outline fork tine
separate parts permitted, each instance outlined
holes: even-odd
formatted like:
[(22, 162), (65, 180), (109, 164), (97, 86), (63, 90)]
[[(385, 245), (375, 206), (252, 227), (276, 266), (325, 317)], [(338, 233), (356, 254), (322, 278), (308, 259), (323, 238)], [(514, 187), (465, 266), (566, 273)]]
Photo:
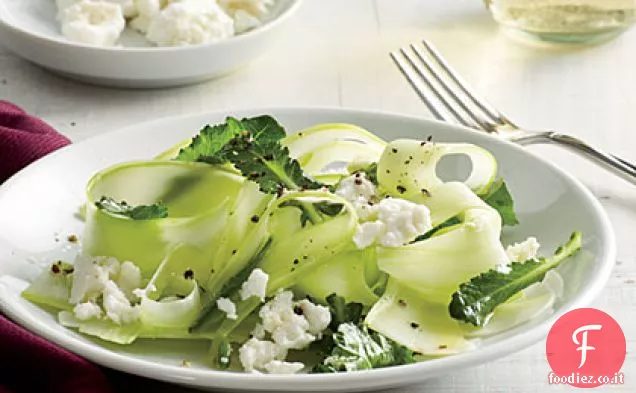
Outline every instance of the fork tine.
[(440, 104), (438, 100), (431, 96), (429, 92), (431, 90), (424, 86), (420, 78), (398, 53), (394, 52), (390, 52), (390, 56), (398, 68), (424, 103), (425, 103), (435, 118), (442, 120), (446, 120), (449, 116), (446, 109)]
[(423, 81), (426, 86), (426, 90), (422, 90), (421, 84), (416, 90), (421, 98), (424, 94), (426, 96), (430, 104), (437, 104), (438, 108), (441, 105), (446, 111), (446, 113), (453, 116), (443, 116), (442, 120), (454, 122), (458, 122), (463, 125), (469, 127), (476, 127), (475, 123), (469, 118), (458, 112), (454, 106), (450, 104), (451, 100), (446, 98), (444, 92), (435, 84), (437, 84), (436, 80), (429, 75), (433, 71), (428, 68), (426, 64), (423, 66), (416, 56), (410, 54), (405, 48), (401, 48), (400, 51), (401, 55), (405, 58), (420, 80)]
[(431, 75), (435, 78), (437, 82), (446, 92), (449, 97), (476, 123), (480, 128), (490, 132), (496, 132), (497, 125), (484, 117), (478, 114), (473, 109), (469, 108), (469, 104), (465, 102), (466, 100), (464, 94), (458, 92), (456, 86), (452, 83), (449, 84), (445, 79), (443, 75), (444, 71), (439, 71), (437, 66), (430, 61), (428, 56), (418, 46), (411, 44), (410, 46), (413, 51), (428, 70)]
[(497, 110), (483, 98), (478, 96), (478, 94), (455, 72), (432, 44), (428, 40), (424, 39), (422, 43), (427, 50), (451, 80), (453, 80), (456, 84), (470, 100), (490, 118), (494, 123), (501, 125), (509, 126), (513, 128), (518, 128), (514, 123), (507, 118), (504, 114)]

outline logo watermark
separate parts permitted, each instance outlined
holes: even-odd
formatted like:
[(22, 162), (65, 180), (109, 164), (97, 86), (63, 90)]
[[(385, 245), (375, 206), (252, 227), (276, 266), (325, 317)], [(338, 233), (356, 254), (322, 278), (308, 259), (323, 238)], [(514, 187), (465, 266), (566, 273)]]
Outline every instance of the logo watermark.
[(577, 387), (589, 388), (604, 385), (618, 385), (624, 383), (624, 374), (620, 372), (626, 356), (626, 342), (624, 334), (620, 326), (611, 316), (600, 310), (589, 308), (584, 308), (570, 311), (557, 320), (550, 330), (546, 344), (546, 355), (552, 371), (548, 376), (548, 384), (566, 384)]
[(587, 385), (599, 386), (602, 385), (620, 385), (624, 384), (624, 375), (622, 372), (614, 374), (612, 377), (604, 376), (597, 377), (593, 375), (582, 375), (579, 373), (572, 373), (567, 376), (559, 376), (552, 372), (548, 374), (548, 384), (568, 384), (573, 386), (582, 385), (581, 387), (587, 387)]
[[(572, 341), (576, 344), (581, 344), (581, 346), (577, 348), (577, 351), (581, 351), (581, 362), (578, 368), (583, 367), (587, 359), (587, 350), (595, 350), (595, 348), (587, 345), (588, 341), (588, 330), (600, 330), (602, 327), (602, 325), (585, 325), (575, 330), (572, 336)], [(577, 336), (582, 331), (582, 341), (583, 342), (579, 343)]]

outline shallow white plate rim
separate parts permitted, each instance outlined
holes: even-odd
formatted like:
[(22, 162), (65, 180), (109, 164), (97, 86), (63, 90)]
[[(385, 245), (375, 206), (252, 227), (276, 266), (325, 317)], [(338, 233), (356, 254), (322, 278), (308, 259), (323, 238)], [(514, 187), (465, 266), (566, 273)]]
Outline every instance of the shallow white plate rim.
[[(51, 36), (27, 30), (15, 25), (0, 15), (0, 23), (11, 30), (28, 38), (36, 38), (50, 43), (56, 45), (67, 47), (78, 47), (89, 51), (102, 52), (125, 53), (154, 53), (196, 50), (211, 48), (251, 39), (255, 35), (272, 29), (286, 20), (299, 8), (303, 0), (290, 0), (291, 4), (282, 11), (277, 17), (254, 29), (228, 38), (220, 41), (211, 43), (185, 46), (157, 47), (125, 47), (121, 46), (105, 47), (96, 46), (78, 42), (71, 41), (60, 37)], [(0, 11), (4, 7), (0, 1)]]
[[(505, 338), (475, 351), (414, 364), (344, 374), (250, 375), (243, 373), (191, 369), (175, 366), (158, 364), (147, 360), (135, 359), (110, 351), (96, 353), (92, 345), (78, 341), (54, 331), (33, 317), (25, 317), (12, 312), (0, 298), (0, 308), (21, 325), (27, 325), (36, 333), (90, 360), (108, 367), (134, 374), (174, 383), (185, 383), (201, 387), (219, 387), (241, 389), (276, 390), (293, 388), (299, 383), (304, 383), (303, 390), (326, 390), (345, 380), (354, 385), (361, 383), (368, 385), (370, 379), (377, 382), (374, 386), (382, 387), (397, 384), (403, 385), (421, 380), (418, 369), (423, 369), (438, 375), (507, 355), (537, 342), (547, 335), (550, 328), (559, 316), (554, 315), (520, 335)], [(583, 293), (563, 306), (565, 311), (586, 306), (600, 293), (611, 274), (616, 257), (616, 245), (614, 231), (606, 214), (600, 203), (586, 187), (576, 178), (546, 159), (510, 142), (471, 129), (442, 122), (392, 112), (323, 106), (286, 106), (282, 107), (265, 107), (195, 113), (153, 120), (128, 126), (90, 139), (94, 141), (128, 133), (136, 128), (200, 116), (216, 116), (230, 114), (240, 117), (244, 114), (288, 112), (336, 113), (349, 116), (367, 115), (435, 124), (443, 128), (462, 130), (471, 133), (478, 139), (483, 139), (495, 144), (503, 144), (520, 154), (529, 154), (569, 181), (586, 199), (596, 212), (600, 221), (599, 235), (605, 247), (603, 254), (596, 257), (604, 262), (596, 277)], [(16, 174), (0, 187), (0, 197), (17, 181), (65, 150), (84, 143), (80, 142), (59, 150), (33, 163)], [(454, 365), (454, 370), (447, 366), (448, 362)]]

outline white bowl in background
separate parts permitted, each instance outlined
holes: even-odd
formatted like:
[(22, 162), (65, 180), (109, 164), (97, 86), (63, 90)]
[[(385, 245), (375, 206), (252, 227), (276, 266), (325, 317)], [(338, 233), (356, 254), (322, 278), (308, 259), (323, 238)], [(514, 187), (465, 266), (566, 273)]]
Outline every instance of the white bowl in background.
[(131, 88), (154, 88), (175, 86), (196, 83), (229, 73), (248, 63), (267, 51), (284, 29), (285, 23), (299, 7), (301, 0), (277, 0), (267, 21), (261, 27), (216, 43), (179, 47), (152, 47), (142, 36), (127, 28), (121, 39), (122, 47), (96, 47), (70, 41), (63, 36), (56, 18), (57, 9), (54, 0), (0, 0), (0, 43), (16, 55), (56, 73), (81, 81), (103, 85)]
[[(31, 331), (98, 364), (145, 377), (206, 389), (275, 391), (280, 392), (320, 391), (327, 392), (359, 391), (402, 386), (488, 362), (522, 349), (545, 338), (555, 320), (569, 310), (586, 306), (603, 288), (614, 266), (616, 251), (613, 230), (601, 205), (580, 182), (543, 158), (516, 145), (488, 135), (453, 125), (406, 116), (366, 111), (322, 108), (261, 109), (211, 113), (158, 120), (129, 127), (66, 147), (34, 163), (0, 186), (0, 310)], [(126, 347), (94, 340), (59, 325), (53, 315), (20, 297), (20, 292), (43, 267), (33, 263), (34, 256), (48, 255), (41, 264), (66, 256), (49, 254), (61, 245), (55, 241), (56, 234), (63, 239), (69, 233), (82, 234), (83, 223), (76, 217), (77, 209), (84, 201), (86, 183), (95, 172), (119, 162), (151, 158), (180, 141), (193, 135), (205, 124), (223, 122), (227, 115), (242, 117), (269, 113), (291, 132), (320, 123), (346, 122), (359, 125), (387, 140), (398, 138), (424, 138), (430, 134), (437, 141), (474, 143), (491, 151), (498, 160), (500, 176), (504, 178), (515, 199), (515, 209), (521, 224), (504, 230), (503, 239), (506, 245), (536, 235), (545, 253), (549, 253), (575, 230), (583, 232), (583, 250), (557, 268), (565, 281), (563, 295), (555, 305), (555, 310), (502, 333), (484, 339), (477, 350), (415, 364), (348, 373), (285, 375), (252, 374), (212, 370), (205, 363), (208, 347), (197, 341), (140, 340)], [(451, 159), (449, 171), (459, 176), (466, 168)], [(192, 367), (182, 368), (183, 358), (191, 361)], [(71, 254), (75, 250), (60, 250)]]

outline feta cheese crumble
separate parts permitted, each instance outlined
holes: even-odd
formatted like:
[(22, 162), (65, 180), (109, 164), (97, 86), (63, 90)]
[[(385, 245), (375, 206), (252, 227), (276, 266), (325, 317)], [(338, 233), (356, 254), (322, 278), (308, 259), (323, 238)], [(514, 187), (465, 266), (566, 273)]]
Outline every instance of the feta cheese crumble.
[(114, 46), (125, 26), (125, 20), (122, 9), (119, 5), (107, 2), (97, 1), (83, 0), (67, 7), (60, 13), (60, 17), (63, 34), (68, 38), (74, 41), (97, 46)]
[[(272, 373), (294, 373), (300, 371), (305, 365), (297, 362), (285, 362), (288, 350), (293, 349), (301, 350), (306, 348), (311, 343), (321, 338), (322, 333), (328, 326), (331, 321), (331, 315), (327, 307), (314, 304), (307, 300), (294, 301), (292, 291), (282, 291), (262, 307), (258, 314), (262, 321), (254, 329), (252, 336), (239, 350), (239, 358), (245, 370)], [(265, 339), (268, 334), (271, 340)]]
[(376, 220), (360, 224), (353, 240), (357, 247), (361, 249), (375, 243), (388, 247), (396, 247), (404, 245), (418, 236), (425, 233), (432, 228), (430, 212), (426, 206), (417, 204), (400, 198), (386, 198), (371, 207), (371, 217), (376, 216)]
[(383, 223), (378, 221), (372, 222), (367, 222), (359, 224), (358, 228), (354, 236), (353, 240), (356, 245), (359, 249), (363, 249), (369, 246), (377, 241), (382, 235), (386, 228)]
[(261, 301), (265, 300), (267, 284), (269, 279), (269, 275), (262, 270), (258, 268), (251, 271), (249, 278), (242, 284), (240, 291), (240, 295), (242, 300), (246, 300), (253, 296), (258, 297)]
[(381, 199), (375, 186), (361, 171), (341, 180), (338, 185), (335, 194), (347, 200), (355, 207), (360, 223), (353, 240), (358, 248), (362, 249), (376, 243), (389, 247), (397, 247), (405, 244), (432, 228), (430, 212), (426, 206), (417, 204), (400, 198), (387, 198)]
[(290, 291), (284, 291), (276, 295), (274, 299), (269, 302), (262, 307), (259, 313), (264, 329), (271, 334), (272, 338), (276, 344), (286, 349), (303, 349), (317, 338), (309, 332), (309, 323), (305, 317), (294, 312), (293, 293)]
[(263, 370), (265, 369), (265, 365), (275, 360), (284, 359), (287, 354), (287, 350), (270, 341), (262, 340), (255, 338), (251, 338), (239, 348), (239, 359), (244, 369), (251, 372)]
[(116, 281), (117, 285), (124, 293), (129, 300), (133, 300), (135, 297), (133, 291), (141, 287), (142, 281), (141, 272), (139, 268), (130, 261), (125, 261), (120, 266)]
[(215, 42), (234, 35), (234, 22), (214, 1), (185, 0), (171, 3), (157, 15), (153, 18), (147, 30), (147, 39), (160, 46), (173, 46), (203, 44)]
[(225, 312), (228, 319), (236, 320), (238, 316), (237, 317), (236, 311), (237, 311), (235, 303), (230, 300), (229, 298), (222, 297), (218, 299), (217, 299), (216, 303), (219, 310)]
[[(308, 323), (308, 331), (319, 339), (322, 335), (322, 332), (327, 328), (331, 321), (331, 314), (328, 308), (320, 305), (315, 304), (304, 298), (303, 300), (296, 302), (296, 307), (300, 308), (304, 317)], [(295, 308), (294, 312), (298, 312)]]
[(92, 302), (83, 302), (85, 303), (80, 303), (75, 306), (73, 310), (73, 313), (76, 318), (81, 321), (85, 321), (91, 319), (96, 319), (101, 318), (102, 314), (102, 309), (96, 304)]
[[(121, 264), (113, 257), (102, 257), (92, 258), (86, 255), (80, 254), (75, 258), (73, 280), (69, 302), (76, 305), (73, 310), (75, 317), (81, 321), (97, 318), (102, 318), (103, 314), (108, 319), (117, 324), (129, 324), (139, 319), (139, 308), (131, 304), (131, 300), (134, 296), (133, 294), (141, 284), (141, 274), (138, 267), (128, 260)], [(101, 307), (97, 302), (101, 297)]]
[(262, 324), (258, 323), (254, 328), (251, 333), (251, 336), (258, 339), (264, 339), (266, 334), (266, 332)]
[(105, 284), (109, 279), (109, 271), (102, 266), (107, 263), (107, 258), (97, 258), (94, 260), (88, 256), (80, 254), (75, 258), (74, 264), (73, 283), (69, 300), (70, 304), (76, 304), (83, 301), (96, 299), (101, 293)]
[(145, 34), (147, 31), (154, 17), (156, 17), (167, 4), (167, 0), (135, 0), (138, 14), (135, 18), (131, 20), (130, 25), (131, 27), (140, 32)]
[(134, 322), (140, 318), (139, 308), (132, 305), (122, 290), (111, 280), (107, 281), (105, 284), (102, 294), (103, 298), (103, 307), (108, 318), (117, 324), (128, 324)]
[(516, 243), (507, 247), (506, 250), (506, 254), (511, 262), (524, 262), (531, 259), (535, 259), (537, 257), (537, 253), (540, 247), (540, 244), (535, 237), (528, 237), (525, 241)]
[(98, 46), (114, 46), (128, 22), (132, 28), (143, 34), (151, 42), (159, 46), (170, 46), (212, 43), (261, 26), (276, 0), (222, 0), (218, 2), (214, 0), (56, 0), (58, 21), (60, 21), (62, 33), (70, 40)]
[(360, 172), (345, 178), (340, 181), (335, 192), (335, 194), (350, 202), (355, 208), (359, 218), (362, 220), (367, 220), (375, 211), (373, 207), (379, 198), (375, 185), (368, 179), (364, 173)]

